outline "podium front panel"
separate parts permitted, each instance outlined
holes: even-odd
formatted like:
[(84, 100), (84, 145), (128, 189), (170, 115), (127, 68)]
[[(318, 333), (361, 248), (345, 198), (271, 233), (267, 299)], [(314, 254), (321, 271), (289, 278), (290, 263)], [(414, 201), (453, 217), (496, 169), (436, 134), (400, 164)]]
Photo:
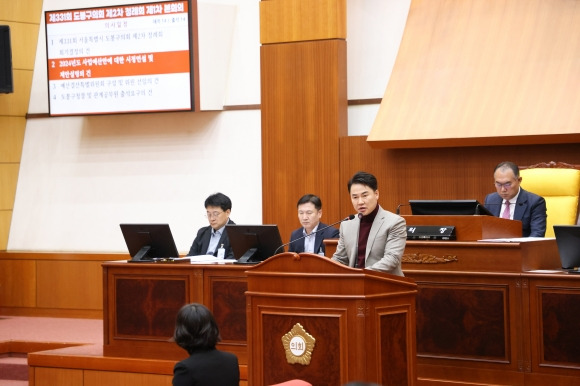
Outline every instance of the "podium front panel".
[[(268, 308), (260, 307), (260, 322), (262, 326), (263, 368), (263, 385), (269, 385), (283, 382), (290, 379), (306, 379), (314, 385), (341, 385), (341, 369), (346, 365), (345, 356), (341, 351), (340, 342), (340, 332), (346, 330), (346, 309), (325, 310), (315, 309), (306, 310), (302, 308), (290, 309)], [(296, 323), (300, 323), (306, 332), (316, 339), (310, 363), (306, 365), (297, 363), (289, 364), (286, 357), (282, 339), (293, 327)]]

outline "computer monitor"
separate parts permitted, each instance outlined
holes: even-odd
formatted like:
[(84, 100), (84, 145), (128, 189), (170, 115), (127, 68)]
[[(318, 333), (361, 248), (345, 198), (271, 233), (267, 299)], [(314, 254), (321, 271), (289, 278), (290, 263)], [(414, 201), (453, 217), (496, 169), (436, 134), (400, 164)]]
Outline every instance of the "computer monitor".
[[(234, 256), (239, 264), (253, 264), (261, 262), (274, 255), (276, 251), (282, 244), (281, 237), (277, 225), (234, 225), (226, 224), (226, 230)], [(282, 248), (282, 252), (285, 250)]]
[(413, 215), (487, 215), (492, 216), (492, 213), (476, 200), (408, 200), (411, 207), (411, 211)]
[(556, 241), (562, 268), (573, 273), (580, 273), (580, 225), (553, 225)]
[(175, 258), (179, 256), (170, 228), (168, 224), (120, 224), (123, 235), (130, 254), (132, 258), (129, 262), (134, 262), (149, 261), (155, 258)]

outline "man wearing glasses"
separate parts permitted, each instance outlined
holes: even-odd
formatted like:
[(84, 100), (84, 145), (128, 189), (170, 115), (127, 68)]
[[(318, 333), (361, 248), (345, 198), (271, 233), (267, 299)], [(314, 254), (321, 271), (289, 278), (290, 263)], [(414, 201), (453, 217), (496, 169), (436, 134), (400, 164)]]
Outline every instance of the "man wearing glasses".
[(494, 168), (494, 181), (497, 192), (488, 194), (485, 198), (484, 206), (495, 216), (513, 220), (518, 220), (522, 222), (522, 237), (544, 237), (546, 229), (546, 203), (544, 198), (540, 196), (522, 189), (520, 185), (522, 178), (519, 174), (519, 169), (517, 165), (512, 162), (502, 162)]
[(306, 252), (324, 255), (325, 253), (324, 239), (338, 238), (339, 234), (339, 230), (333, 227), (329, 227), (325, 224), (320, 222), (322, 214), (322, 204), (319, 196), (308, 194), (301, 197), (297, 203), (298, 215), (298, 219), (303, 227), (295, 230), (291, 233), (289, 251), (299, 253)]
[(218, 256), (218, 249), (222, 247), (225, 249), (225, 259), (234, 259), (233, 253), (225, 227), (226, 224), (235, 224), (229, 218), (231, 211), (232, 204), (229, 197), (221, 193), (216, 193), (209, 196), (205, 201), (206, 215), (210, 225), (199, 229), (198, 233), (191, 246), (188, 256), (207, 255)]

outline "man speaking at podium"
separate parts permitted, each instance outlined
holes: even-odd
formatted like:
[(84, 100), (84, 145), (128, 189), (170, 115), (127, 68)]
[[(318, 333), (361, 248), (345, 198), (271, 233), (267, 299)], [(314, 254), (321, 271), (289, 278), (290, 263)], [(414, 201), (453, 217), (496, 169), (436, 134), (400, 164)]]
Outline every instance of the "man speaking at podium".
[(341, 222), (338, 245), (332, 259), (350, 267), (363, 268), (384, 272), (404, 277), (401, 267), (401, 259), (405, 249), (407, 233), (405, 219), (378, 206), (379, 193), (377, 180), (374, 175), (364, 172), (358, 172), (348, 181), (348, 189), (354, 209), (358, 212), (358, 217), (351, 221)]

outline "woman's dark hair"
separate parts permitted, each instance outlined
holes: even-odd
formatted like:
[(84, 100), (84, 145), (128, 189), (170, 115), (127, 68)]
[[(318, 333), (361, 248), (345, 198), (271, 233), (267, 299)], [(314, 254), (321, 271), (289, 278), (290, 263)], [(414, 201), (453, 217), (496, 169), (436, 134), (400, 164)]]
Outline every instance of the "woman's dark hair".
[(177, 315), (174, 335), (173, 340), (190, 354), (194, 351), (200, 349), (210, 349), (215, 348), (216, 344), (221, 340), (217, 324), (210, 310), (202, 304), (192, 303), (183, 306), (179, 311)]

